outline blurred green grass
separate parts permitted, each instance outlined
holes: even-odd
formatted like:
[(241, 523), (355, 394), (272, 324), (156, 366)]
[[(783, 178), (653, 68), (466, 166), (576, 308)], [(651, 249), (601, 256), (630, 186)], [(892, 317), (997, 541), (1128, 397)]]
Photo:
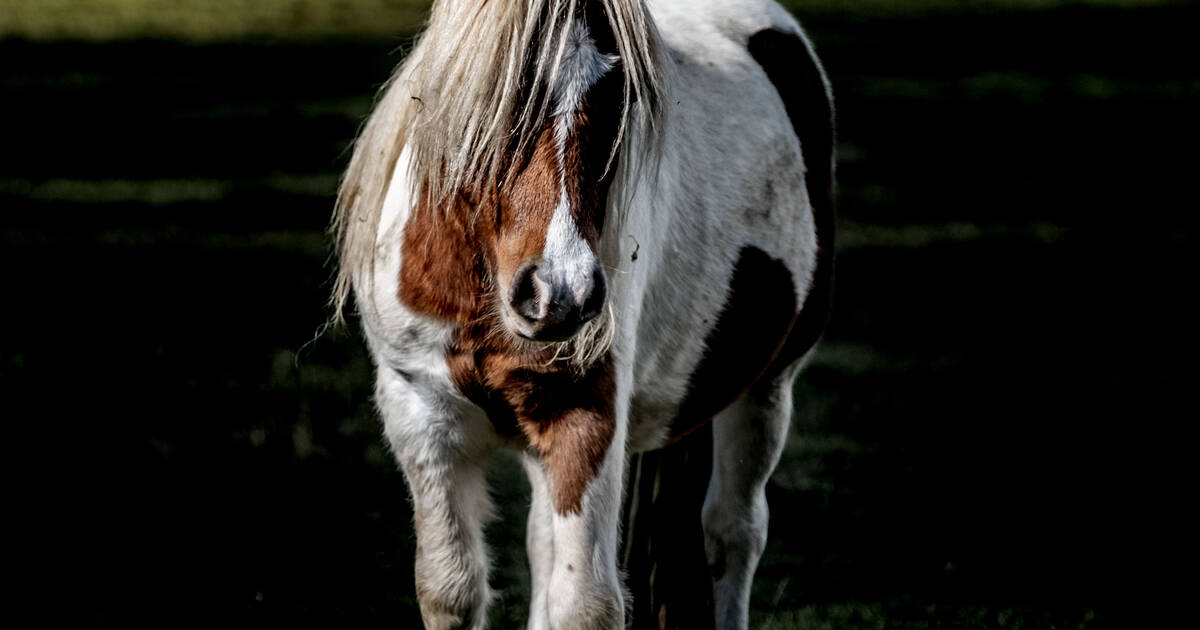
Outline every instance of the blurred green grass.
[[(196, 41), (225, 41), (251, 39), (302, 40), (341, 38), (387, 38), (415, 32), (427, 13), (430, 1), (424, 0), (5, 0), (0, 3), (0, 38), (19, 38), (36, 41), (71, 40), (98, 41), (150, 38)], [(964, 12), (1046, 10), (1071, 6), (1144, 7), (1178, 4), (1178, 0), (783, 0), (784, 6), (806, 15), (873, 16), (909, 15), (925, 12)]]
[(4, 0), (0, 16), (0, 37), (18, 37), (36, 41), (61, 40), (105, 41), (136, 38), (154, 38), (196, 41), (215, 41), (260, 38), (295, 40), (348, 37), (389, 37), (412, 31), (424, 17), (430, 3), (412, 0)]

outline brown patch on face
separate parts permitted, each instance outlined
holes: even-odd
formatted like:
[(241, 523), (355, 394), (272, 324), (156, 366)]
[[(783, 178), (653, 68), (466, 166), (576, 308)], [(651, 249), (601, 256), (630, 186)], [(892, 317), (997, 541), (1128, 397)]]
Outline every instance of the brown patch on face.
[(714, 415), (732, 403), (763, 375), (782, 348), (797, 316), (797, 300), (791, 274), (783, 262), (752, 246), (747, 246), (742, 249), (731, 280), (729, 293), (718, 321), (705, 340), (706, 352), (690, 379), (688, 392), (671, 426), (669, 442), (675, 441), (708, 422)]
[(471, 195), (461, 194), (452, 199), (448, 208), (436, 208), (425, 202), (418, 203), (404, 228), (399, 298), (408, 306), (429, 316), (462, 324), (483, 312), (485, 288), (508, 280), (522, 262), (541, 255), (554, 210), (559, 201), (558, 151), (552, 127), (548, 122), (543, 128), (513, 180), (502, 189)]
[(545, 244), (546, 237), (554, 212), (560, 201), (561, 181), (559, 173), (558, 149), (552, 124), (548, 122), (542, 128), (528, 156), (512, 181), (500, 190), (491, 208), (485, 204), (480, 208), (481, 214), (490, 214), (493, 220), (481, 226), (480, 234), (490, 243), (495, 260), (495, 273), (504, 286), (523, 262), (541, 257)]
[[(418, 204), (405, 227), (399, 297), (409, 308), (457, 326), (445, 356), (456, 388), (486, 411), (500, 433), (525, 438), (547, 465), (555, 510), (562, 515), (581, 512), (584, 491), (603, 463), (615, 431), (615, 380), (611, 355), (582, 371), (552, 360), (554, 348), (520, 342), (508, 332), (498, 314), (505, 287), (521, 263), (541, 256), (548, 228), (562, 191), (558, 149), (552, 120), (546, 122), (512, 180), (496, 191), (457, 197), (448, 209)], [(616, 70), (594, 85), (574, 121), (574, 130), (564, 148), (562, 163), (567, 195), (582, 236), (595, 248), (602, 230), (609, 183), (605, 170), (615, 137), (623, 78)]]
[(773, 29), (767, 29), (754, 34), (748, 42), (748, 50), (764, 71), (779, 93), (803, 149), (806, 169), (805, 182), (810, 195), (818, 245), (816, 265), (810, 289), (800, 314), (790, 333), (786, 344), (765, 376), (772, 379), (806, 353), (820, 338), (830, 313), (833, 281), (835, 228), (834, 169), (835, 128), (832, 104), (816, 60), (800, 36)]

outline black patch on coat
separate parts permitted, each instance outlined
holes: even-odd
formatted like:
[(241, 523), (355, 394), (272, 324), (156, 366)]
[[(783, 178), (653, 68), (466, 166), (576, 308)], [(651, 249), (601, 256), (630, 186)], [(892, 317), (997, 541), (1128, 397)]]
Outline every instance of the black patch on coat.
[(791, 273), (783, 262), (752, 246), (746, 246), (741, 250), (722, 312), (705, 340), (706, 352), (690, 379), (688, 393), (675, 417), (670, 432), (672, 441), (703, 425), (715, 414), (731, 404), (769, 368), (783, 347), (797, 317), (797, 298)]

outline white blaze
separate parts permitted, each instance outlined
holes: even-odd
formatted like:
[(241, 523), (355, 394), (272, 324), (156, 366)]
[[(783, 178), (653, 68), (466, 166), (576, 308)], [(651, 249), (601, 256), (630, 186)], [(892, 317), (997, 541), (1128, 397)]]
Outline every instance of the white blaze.
[(569, 287), (577, 303), (581, 304), (586, 300), (592, 289), (592, 271), (596, 264), (596, 258), (588, 244), (581, 236), (577, 225), (574, 219), (564, 186), (561, 191), (560, 202), (556, 208), (548, 230), (542, 259), (549, 267), (553, 285)]
[(556, 105), (556, 133), (560, 178), (560, 201), (554, 212), (547, 234), (542, 257), (553, 285), (569, 287), (577, 303), (582, 303), (593, 289), (592, 273), (597, 261), (595, 254), (580, 234), (566, 190), (565, 173), (565, 150), (576, 116), (589, 89), (615, 65), (618, 58), (598, 52), (583, 20), (575, 23), (554, 90)]

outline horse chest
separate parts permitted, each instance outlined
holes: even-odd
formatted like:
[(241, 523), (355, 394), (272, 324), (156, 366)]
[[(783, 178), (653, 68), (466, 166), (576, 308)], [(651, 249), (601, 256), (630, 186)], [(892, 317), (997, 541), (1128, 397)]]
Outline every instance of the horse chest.
[(466, 216), (434, 216), (418, 207), (395, 229), (389, 230), (390, 243), (382, 245), (375, 269), (384, 275), (375, 279), (376, 286), (386, 286), (386, 278), (393, 278), (391, 295), (377, 290), (377, 300), (388, 304), (368, 320), (368, 331), (382, 360), (434, 397), (465, 398), (486, 413), (499, 439), (522, 443), (542, 455), (554, 483), (553, 501), (560, 514), (578, 512), (586, 485), (603, 461), (616, 429), (615, 403), (616, 391), (615, 367), (609, 355), (583, 368), (557, 359), (554, 345), (525, 343), (508, 333), (490, 305), (494, 297), (479, 260), (478, 248), (467, 242), (461, 228)]

